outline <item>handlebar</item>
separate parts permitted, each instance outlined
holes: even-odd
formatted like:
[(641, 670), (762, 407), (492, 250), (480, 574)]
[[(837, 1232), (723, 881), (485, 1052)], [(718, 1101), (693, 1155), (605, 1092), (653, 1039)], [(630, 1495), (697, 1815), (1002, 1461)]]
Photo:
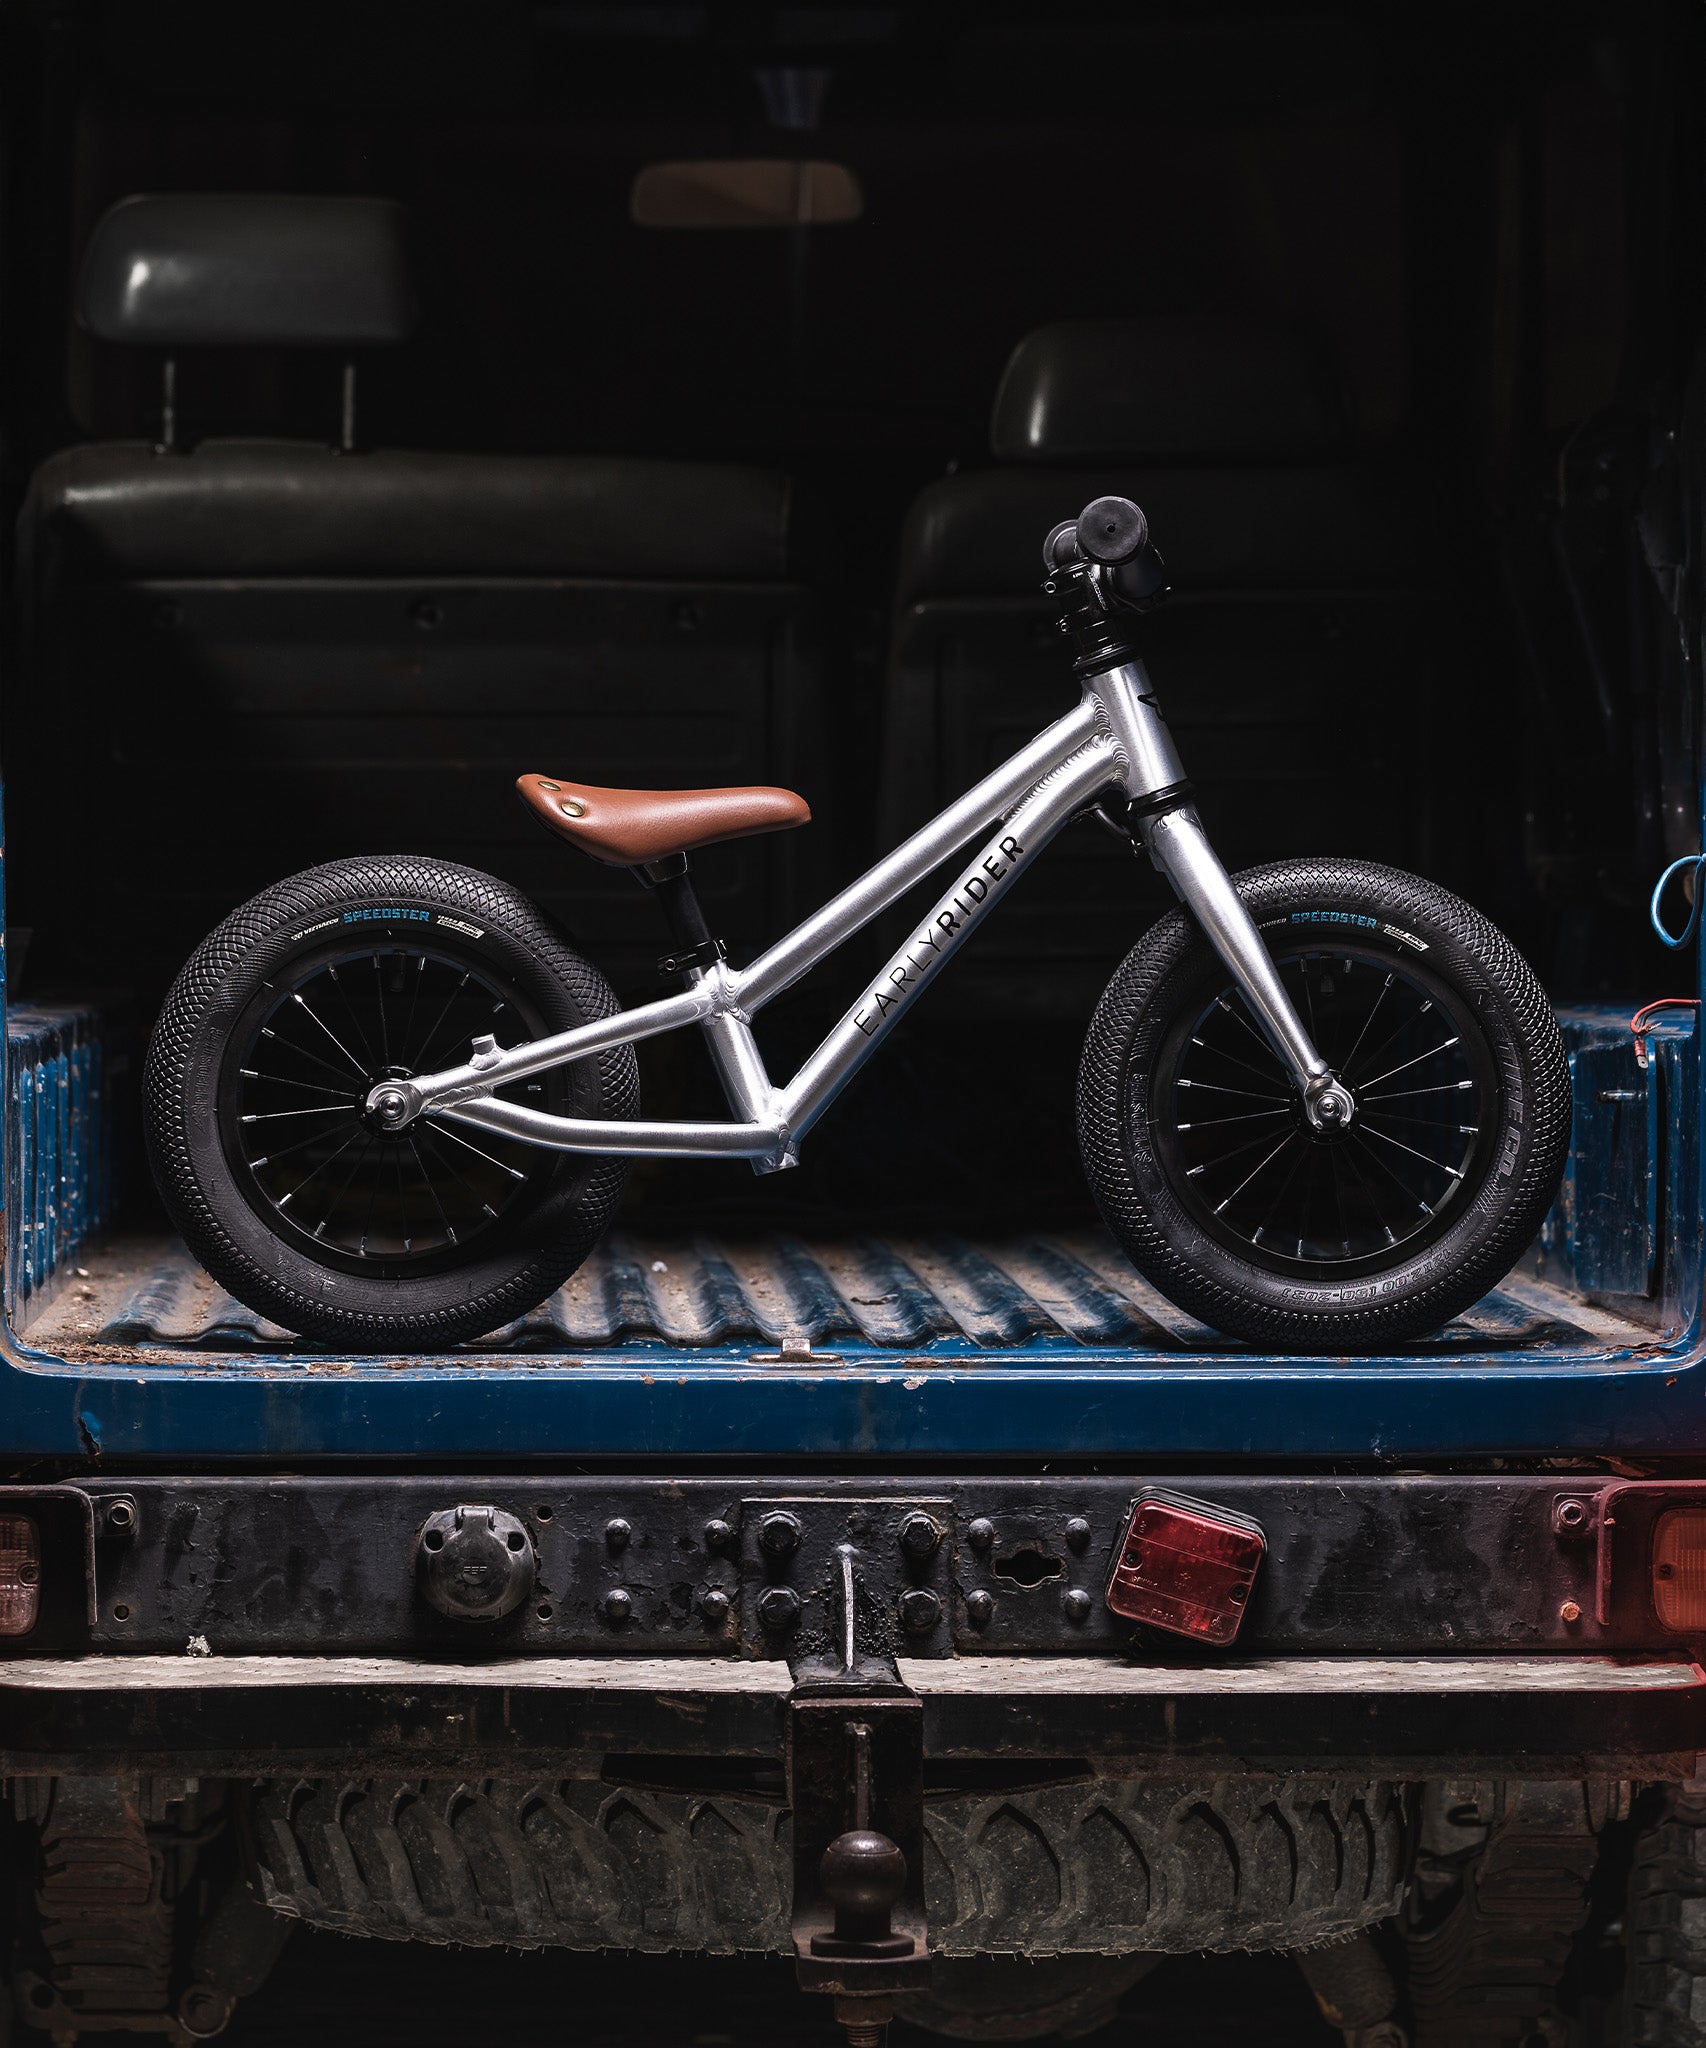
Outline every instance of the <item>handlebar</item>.
[(1044, 546), (1044, 570), (1051, 574), (1076, 559), (1096, 565), (1103, 573), (1099, 584), (1116, 603), (1138, 609), (1158, 598), (1166, 584), (1166, 568), (1150, 537), (1149, 521), (1140, 507), (1128, 499), (1110, 494), (1088, 503), (1075, 521), (1063, 521), (1050, 531)]

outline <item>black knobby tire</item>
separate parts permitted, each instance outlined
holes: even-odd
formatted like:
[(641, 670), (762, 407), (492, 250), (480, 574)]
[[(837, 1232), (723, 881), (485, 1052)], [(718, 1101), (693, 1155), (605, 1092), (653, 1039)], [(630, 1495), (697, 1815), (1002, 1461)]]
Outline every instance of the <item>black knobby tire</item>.
[(1415, 1339), (1468, 1308), (1507, 1273), (1542, 1221), (1562, 1177), (1571, 1126), (1569, 1071), (1555, 1017), (1533, 973), (1497, 928), (1457, 897), (1419, 878), (1366, 862), (1325, 859), (1276, 863), (1233, 877), (1325, 1059), (1360, 1099), (1349, 1131), (1331, 1137), (1311, 1131), (1292, 1087), (1198, 924), (1181, 908), (1161, 919), (1128, 955), (1101, 998), (1086, 1040), (1079, 1077), (1078, 1132), (1086, 1176), (1106, 1224), (1135, 1266), (1176, 1304), (1222, 1333), (1290, 1352), (1336, 1352)]
[[(380, 1135), (358, 1112), (373, 1073), (440, 1070), (468, 1056), (468, 1034), (488, 1027), (503, 1045), (599, 1019), (620, 1008), (610, 986), (516, 890), (475, 870), (421, 856), (353, 858), (312, 869), (273, 886), (232, 913), (191, 956), (168, 996), (152, 1036), (145, 1073), (144, 1112), (150, 1158), (165, 1207), (196, 1257), (236, 1297), (289, 1330), (357, 1351), (437, 1349), (497, 1329), (547, 1298), (588, 1256), (613, 1217), (627, 1171), (618, 1158), (562, 1154), (423, 1118), (405, 1142)], [(498, 1093), (559, 1114), (627, 1119), (638, 1107), (633, 1049), (622, 1045)]]

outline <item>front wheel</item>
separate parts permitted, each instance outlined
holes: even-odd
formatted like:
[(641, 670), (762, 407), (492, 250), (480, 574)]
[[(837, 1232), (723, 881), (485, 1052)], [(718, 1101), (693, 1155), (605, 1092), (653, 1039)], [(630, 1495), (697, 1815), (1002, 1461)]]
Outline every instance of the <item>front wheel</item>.
[[(396, 1133), (380, 1128), (364, 1106), (378, 1081), (441, 1070), (464, 1059), (474, 1036), (490, 1033), (504, 1048), (600, 1019), (619, 1008), (609, 985), (517, 891), (477, 871), (421, 856), (337, 861), (281, 882), (232, 913), (192, 955), (167, 998), (149, 1047), (144, 1096), (149, 1153), (163, 1202), (195, 1255), (234, 1296), (289, 1329), (355, 1351), (436, 1349), (492, 1330), (539, 1304), (585, 1260), (613, 1215), (626, 1172), (619, 1159), (560, 1154), (428, 1116)], [(561, 1115), (625, 1119), (638, 1107), (633, 1049), (621, 1045), (497, 1090), (497, 1096)]]
[(1294, 1085), (1199, 926), (1182, 908), (1163, 918), (1131, 951), (1104, 993), (1088, 1033), (1079, 1076), (1078, 1127), (1086, 1174), (1104, 1220), (1135, 1266), (1175, 1303), (1223, 1333), (1290, 1352), (1338, 1351), (1416, 1338), (1468, 1307), (1504, 1276), (1540, 1224), (1558, 1189), (1570, 1136), (1570, 1077), (1557, 1023), (1534, 975), (1499, 930), (1458, 898), (1419, 878), (1366, 862), (1327, 860), (1280, 862), (1233, 877), (1319, 1053), (1356, 1100), (1348, 1127), (1330, 1132), (1311, 1127)]

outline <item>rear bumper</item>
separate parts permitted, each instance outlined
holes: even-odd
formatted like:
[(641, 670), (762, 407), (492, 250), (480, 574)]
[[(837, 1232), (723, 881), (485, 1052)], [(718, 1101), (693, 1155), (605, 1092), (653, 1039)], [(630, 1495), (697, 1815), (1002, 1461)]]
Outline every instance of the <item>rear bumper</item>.
[[(1706, 1743), (1706, 1670), (1686, 1659), (1631, 1661), (1580, 1655), (1469, 1658), (1261, 1659), (1187, 1669), (1110, 1657), (901, 1659), (900, 1682), (922, 1702), (925, 1765), (973, 1759), (1081, 1758), (1103, 1775), (1353, 1770), (1402, 1777), (1457, 1775), (1688, 1777)], [(19, 1775), (167, 1770), (216, 1776), (401, 1770), (408, 1774), (582, 1772), (608, 1756), (781, 1757), (794, 1681), (781, 1660), (543, 1657), (470, 1665), (399, 1658), (135, 1655), (19, 1659), (0, 1666), (0, 1773)]]

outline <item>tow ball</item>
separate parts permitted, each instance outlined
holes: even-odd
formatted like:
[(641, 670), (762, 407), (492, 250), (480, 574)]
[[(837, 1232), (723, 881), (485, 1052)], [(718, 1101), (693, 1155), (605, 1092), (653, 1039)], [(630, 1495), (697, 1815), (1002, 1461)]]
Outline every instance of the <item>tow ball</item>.
[(922, 1702), (907, 1693), (812, 1691), (801, 1687), (790, 1702), (788, 1753), (790, 1796), (794, 1819), (794, 1938), (798, 1981), (803, 1989), (831, 1994), (850, 2048), (881, 2048), (896, 1993), (928, 1983), (929, 1964), (923, 1888)]

